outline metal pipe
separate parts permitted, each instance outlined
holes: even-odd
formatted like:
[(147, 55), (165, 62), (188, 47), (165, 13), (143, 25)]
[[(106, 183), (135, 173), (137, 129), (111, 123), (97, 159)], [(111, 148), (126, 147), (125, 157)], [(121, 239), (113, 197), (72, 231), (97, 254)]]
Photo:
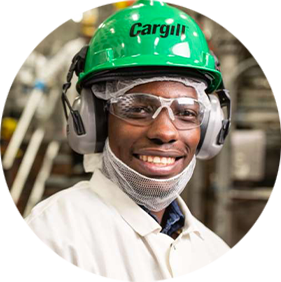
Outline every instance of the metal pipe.
[(14, 162), (17, 153), (23, 140), (30, 123), (39, 103), (43, 94), (43, 92), (41, 89), (35, 88), (31, 93), (30, 97), (27, 103), (21, 116), (17, 127), (13, 135), (12, 136), (10, 143), (9, 143), (5, 154), (3, 160), (3, 168), (7, 170), (11, 168)]
[(44, 191), (45, 186), (45, 182), (50, 175), (53, 164), (53, 162), (59, 151), (60, 145), (61, 144), (57, 141), (52, 141), (48, 146), (43, 162), (42, 166), (36, 179), (30, 196), (23, 215), (25, 217), (30, 213), (32, 209), (42, 198)]
[(272, 187), (268, 188), (262, 188), (251, 190), (243, 190), (233, 189), (230, 191), (228, 196), (232, 199), (235, 200), (262, 200), (266, 201), (268, 200), (270, 196), (272, 191)]
[(44, 136), (45, 132), (42, 128), (38, 128), (34, 133), (31, 138), (30, 142), (27, 149), (22, 161), (22, 162), (17, 174), (10, 191), (12, 197), (15, 203), (17, 204), (27, 178), (30, 171), (38, 150), (40, 146)]

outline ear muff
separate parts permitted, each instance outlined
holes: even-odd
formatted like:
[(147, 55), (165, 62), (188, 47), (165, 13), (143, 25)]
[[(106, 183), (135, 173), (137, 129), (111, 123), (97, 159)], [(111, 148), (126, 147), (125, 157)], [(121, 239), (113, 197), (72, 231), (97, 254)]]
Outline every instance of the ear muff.
[(72, 107), (82, 124), (84, 130), (82, 131), (77, 128), (77, 124), (76, 120), (74, 121), (73, 115), (68, 115), (67, 133), (67, 137), (70, 147), (75, 151), (80, 154), (86, 154), (102, 152), (107, 134), (107, 115), (105, 111), (105, 101), (97, 98), (94, 96), (89, 88), (83, 88), (80, 95), (75, 100)]
[[(79, 119), (81, 119), (84, 131), (81, 135), (81, 130), (77, 129), (77, 122), (73, 121), (73, 116), (69, 114), (67, 128), (67, 136), (70, 147), (79, 154), (89, 154), (102, 152), (107, 135), (107, 114), (105, 110), (105, 101), (97, 98), (94, 96), (89, 88), (83, 88), (80, 96), (76, 98), (73, 104), (72, 109), (79, 115)], [(222, 111), (219, 99), (214, 95), (209, 95), (211, 105), (211, 109), (205, 116), (201, 128), (201, 136), (197, 151), (196, 158), (204, 160), (211, 159), (219, 153), (223, 146), (223, 144), (219, 144), (218, 137), (221, 130), (224, 117), (223, 111)]]
[[(81, 90), (81, 94), (74, 102), (73, 106), (71, 106), (66, 94), (71, 85), (71, 81), (74, 71), (79, 73), (78, 67), (80, 62), (80, 67), (82, 68), (88, 48), (86, 45), (74, 57), (67, 76), (67, 82), (63, 85), (62, 98), (64, 111), (68, 122), (67, 127), (67, 135), (69, 144), (72, 149), (78, 153), (83, 154), (97, 153), (102, 152), (107, 135), (107, 114), (105, 108), (106, 101), (96, 98), (90, 89), (85, 85)], [(201, 126), (201, 138), (198, 146), (196, 155), (198, 159), (209, 159), (215, 156), (219, 153), (228, 134), (231, 122), (231, 100), (228, 92), (224, 87), (223, 82), (221, 82), (220, 89), (216, 91), (218, 97), (214, 95), (209, 95), (211, 106), (211, 110), (205, 117)], [(227, 117), (225, 120), (222, 107), (227, 107)], [(67, 107), (69, 110), (69, 116), (67, 112)]]
[(219, 141), (218, 143), (218, 137), (221, 131), (224, 118), (224, 115), (221, 106), (220, 102), (217, 96), (213, 95), (209, 95), (210, 100), (211, 104), (211, 109), (207, 115), (205, 115), (203, 122), (201, 126), (201, 138), (199, 144), (197, 148), (197, 153), (196, 158), (204, 160), (210, 159), (215, 156), (219, 153), (223, 146)]

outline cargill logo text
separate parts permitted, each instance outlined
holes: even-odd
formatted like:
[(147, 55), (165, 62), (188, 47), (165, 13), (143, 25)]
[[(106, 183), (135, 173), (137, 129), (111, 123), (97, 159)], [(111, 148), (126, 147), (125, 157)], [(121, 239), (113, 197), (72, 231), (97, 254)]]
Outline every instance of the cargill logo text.
[(146, 35), (160, 33), (160, 37), (165, 38), (169, 36), (170, 35), (179, 36), (185, 33), (186, 27), (187, 26), (179, 24), (175, 25), (157, 24), (150, 25), (152, 24), (147, 24), (143, 25), (140, 23), (136, 23), (134, 24), (133, 24), (130, 30), (130, 35), (131, 37), (135, 37), (139, 35)]

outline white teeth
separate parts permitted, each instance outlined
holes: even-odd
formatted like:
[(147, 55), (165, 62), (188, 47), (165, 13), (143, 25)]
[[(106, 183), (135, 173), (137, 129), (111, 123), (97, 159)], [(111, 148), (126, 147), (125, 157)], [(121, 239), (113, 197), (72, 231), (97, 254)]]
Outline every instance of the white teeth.
[(162, 162), (161, 161), (160, 157), (154, 157), (153, 162), (158, 164), (158, 163)]
[(165, 166), (168, 162), (168, 159), (166, 157), (162, 157), (161, 160), (161, 164), (162, 162)]
[(153, 162), (153, 157), (149, 156), (147, 158), (148, 163), (149, 162)]
[(175, 158), (173, 157), (168, 157), (152, 156), (140, 155), (139, 158), (143, 161), (160, 165), (169, 165), (174, 163), (175, 162)]

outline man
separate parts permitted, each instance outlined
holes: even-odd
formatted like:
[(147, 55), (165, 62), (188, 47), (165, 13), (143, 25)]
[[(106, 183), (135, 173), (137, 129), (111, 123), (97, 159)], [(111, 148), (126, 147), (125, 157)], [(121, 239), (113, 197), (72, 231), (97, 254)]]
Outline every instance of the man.
[[(197, 157), (205, 159), (216, 155), (221, 148), (229, 127), (230, 113), (225, 120), (222, 113), (220, 102), (230, 108), (230, 102), (226, 92), (222, 90), (218, 98), (213, 95), (207, 95), (222, 86), (220, 73), (216, 66), (214, 57), (210, 54), (204, 37), (196, 23), (187, 15), (161, 2), (142, 0), (114, 15), (103, 23), (92, 39), (90, 46), (83, 49), (74, 57), (63, 93), (64, 108), (70, 110), (68, 139), (71, 147), (78, 152), (85, 154), (85, 170), (93, 172), (92, 180), (82, 182), (57, 194), (37, 205), (27, 220), (28, 224), (41, 239), (62, 257), (85, 270), (110, 278), (133, 281), (145, 281), (167, 279), (188, 273), (206, 265), (225, 253), (229, 248), (220, 238), (194, 218), (179, 195), (191, 178)], [(66, 95), (74, 70), (80, 76), (77, 86), (80, 96), (71, 108)]]

